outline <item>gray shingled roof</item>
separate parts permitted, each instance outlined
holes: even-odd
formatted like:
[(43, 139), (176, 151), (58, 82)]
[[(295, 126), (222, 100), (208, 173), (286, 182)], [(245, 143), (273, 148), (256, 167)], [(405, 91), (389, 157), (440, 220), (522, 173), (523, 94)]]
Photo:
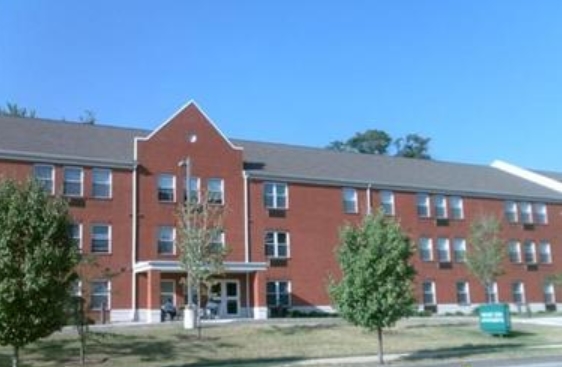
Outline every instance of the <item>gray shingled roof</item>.
[[(470, 194), (479, 196), (524, 198), (532, 200), (562, 201), (562, 194), (488, 166), (389, 157), (328, 151), (323, 149), (272, 143), (232, 140), (233, 144), (243, 147), (246, 168), (253, 176), (271, 179), (280, 179), (363, 186), (370, 184), (376, 187), (417, 191)], [(88, 163), (132, 167), (134, 138), (147, 135), (151, 132), (146, 130), (48, 120), (0, 116), (0, 157), (35, 161)], [(548, 173), (552, 177), (562, 180), (562, 174)]]
[(36, 119), (0, 116), (0, 155), (6, 157), (12, 155), (16, 157), (35, 159), (43, 157), (47, 160), (54, 160), (69, 159), (77, 161), (84, 161), (122, 165), (133, 165), (133, 153), (134, 137), (147, 135), (149, 131), (137, 129), (122, 128), (93, 124)]
[(556, 192), (539, 185), (514, 176), (489, 166), (464, 164), (427, 160), (422, 160), (352, 153), (333, 152), (324, 149), (240, 140), (233, 140), (233, 143), (244, 148), (244, 154), (250, 172), (255, 176), (280, 178), (317, 181), (321, 180), (329, 182), (363, 186), (370, 184), (377, 187), (402, 190), (467, 194), (482, 196), (523, 198), (533, 200), (562, 200), (562, 195)]

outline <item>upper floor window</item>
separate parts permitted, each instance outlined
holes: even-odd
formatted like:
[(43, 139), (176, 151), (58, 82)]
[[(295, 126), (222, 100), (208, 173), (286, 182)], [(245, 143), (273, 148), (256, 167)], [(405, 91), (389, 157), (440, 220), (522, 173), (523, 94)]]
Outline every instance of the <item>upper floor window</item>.
[(39, 183), (48, 194), (54, 194), (54, 167), (50, 165), (35, 165), (33, 168), (33, 176), (35, 180)]
[(512, 201), (506, 201), (504, 204), (504, 213), (506, 220), (510, 223), (516, 223), (518, 220), (518, 218), (517, 203), (516, 203)]
[(521, 304), (525, 303), (525, 294), (524, 285), (522, 282), (518, 281), (512, 284), (512, 296), (513, 302), (517, 304)]
[(344, 212), (347, 213), (357, 213), (358, 211), (358, 201), (357, 192), (355, 189), (351, 188), (343, 188), (342, 193), (343, 204)]
[(219, 178), (210, 178), (207, 182), (207, 199), (209, 203), (216, 204), (224, 204), (224, 180)]
[(170, 226), (162, 226), (158, 228), (158, 253), (161, 254), (170, 255), (175, 253), (175, 248), (176, 232), (174, 227)]
[(546, 241), (542, 241), (539, 246), (539, 259), (540, 263), (547, 264), (552, 263), (551, 247), (550, 243)]
[(453, 242), (454, 252), (454, 261), (457, 262), (466, 262), (466, 240), (463, 238), (454, 238)]
[(83, 196), (83, 172), (82, 168), (78, 167), (64, 167), (63, 172), (63, 178), (64, 176), (63, 185), (63, 194), (67, 196)]
[(267, 209), (288, 209), (288, 189), (286, 183), (281, 183), (266, 182), (264, 185), (264, 203)]
[(433, 198), (434, 210), (434, 214), (436, 218), (447, 218), (447, 201), (445, 196), (441, 195), (435, 195)]
[(102, 169), (96, 168), (92, 170), (92, 196), (95, 198), (111, 198), (112, 194), (112, 171), (109, 169)]
[(470, 304), (470, 302), (469, 283), (465, 281), (460, 281), (456, 283), (457, 303), (460, 305), (466, 305)]
[(268, 281), (266, 285), (266, 301), (268, 307), (274, 307), (283, 306), (287, 307), (291, 305), (290, 299), (290, 295), (291, 291), (290, 282), (286, 281)]
[(520, 217), (520, 221), (525, 224), (532, 223), (533, 223), (532, 207), (531, 203), (527, 202), (521, 202), (523, 203), (519, 203)]
[(441, 262), (449, 262), (451, 261), (450, 252), (450, 248), (449, 239), (444, 237), (439, 237), (437, 240), (437, 247), (438, 261)]
[(381, 206), (383, 211), (385, 215), (391, 216), (395, 215), (394, 199), (394, 195), (392, 191), (387, 191), (385, 190), (380, 192), (380, 196)]
[(218, 252), (223, 250), (225, 246), (225, 234), (223, 230), (217, 229), (216, 230), (212, 232), (210, 244), (211, 248), (214, 252)]
[(518, 241), (514, 240), (510, 240), (508, 243), (508, 253), (510, 261), (510, 262), (515, 263), (520, 263), (522, 262), (521, 251), (520, 243)]
[(269, 231), (265, 233), (265, 253), (267, 257), (280, 258), (285, 258), (289, 257), (289, 235), (287, 232), (275, 231)]
[(524, 244), (524, 257), (525, 263), (530, 264), (535, 264), (536, 262), (536, 251), (535, 244), (533, 241), (527, 240)]
[(175, 176), (170, 174), (160, 174), (158, 177), (158, 200), (164, 202), (175, 202)]
[(450, 204), (451, 218), (457, 220), (465, 219), (464, 218), (464, 211), (463, 198), (458, 196), (451, 196), (449, 199)]
[(91, 229), (91, 253), (109, 253), (111, 250), (111, 226), (104, 224), (94, 224)]
[(185, 200), (188, 200), (192, 203), (196, 204), (200, 203), (201, 199), (200, 197), (201, 195), (201, 185), (200, 178), (198, 177), (192, 176), (188, 179), (189, 183), (186, 182), (185, 186), (186, 190), (185, 195)]
[(82, 250), (82, 224), (78, 223), (74, 223), (69, 226), (69, 235), (72, 239), (76, 245), (78, 249)]
[(433, 260), (432, 239), (430, 238), (425, 237), (421, 237), (419, 240), (419, 247), (420, 257), (422, 261), (427, 262), (431, 261)]
[(548, 222), (547, 208), (545, 204), (543, 203), (534, 203), (533, 206), (533, 211), (534, 223), (539, 224), (547, 224)]
[(416, 199), (417, 197), (417, 213), (419, 217), (426, 218), (430, 217), (430, 199), (429, 195), (425, 194), (417, 194)]

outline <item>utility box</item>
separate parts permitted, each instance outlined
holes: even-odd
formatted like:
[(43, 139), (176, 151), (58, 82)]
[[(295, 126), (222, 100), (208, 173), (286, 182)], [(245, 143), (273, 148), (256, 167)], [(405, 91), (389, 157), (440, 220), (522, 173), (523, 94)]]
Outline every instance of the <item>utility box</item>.
[(511, 331), (511, 317), (508, 304), (487, 304), (479, 307), (479, 321), (481, 330), (486, 333), (493, 335), (508, 335)]

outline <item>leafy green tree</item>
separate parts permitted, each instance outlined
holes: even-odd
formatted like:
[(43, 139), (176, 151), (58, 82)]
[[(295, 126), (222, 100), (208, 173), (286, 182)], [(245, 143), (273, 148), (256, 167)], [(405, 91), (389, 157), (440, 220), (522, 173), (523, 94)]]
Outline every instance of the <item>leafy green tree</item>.
[(385, 132), (380, 130), (373, 129), (357, 133), (351, 138), (344, 142), (340, 141), (333, 141), (327, 148), (331, 150), (342, 151), (346, 151), (369, 154), (375, 154), (384, 155), (388, 153), (388, 149), (393, 139)]
[(392, 219), (385, 216), (381, 211), (374, 216), (368, 215), (360, 226), (355, 227), (347, 225), (341, 232), (341, 244), (337, 251), (337, 255), (343, 278), (338, 282), (331, 281), (329, 291), (336, 308), (343, 318), (355, 325), (377, 332), (379, 363), (384, 364), (383, 351), (383, 329), (393, 326), (398, 320), (412, 314), (415, 302), (412, 289), (412, 283), (415, 276), (415, 270), (409, 261), (413, 253), (412, 247), (408, 238), (401, 229), (398, 223)]
[(395, 141), (396, 149), (396, 156), (408, 158), (425, 159), (432, 159), (428, 152), (429, 150), (429, 146), (430, 138), (425, 138), (419, 135), (415, 134), (409, 134), (404, 138), (400, 138)]
[(63, 326), (66, 321), (66, 307), (75, 276), (74, 269), (78, 260), (77, 249), (69, 234), (69, 226), (70, 222), (66, 203), (61, 199), (48, 196), (38, 183), (31, 181), (21, 184), (11, 180), (0, 181), (0, 345), (9, 345), (13, 347), (13, 367), (19, 366), (19, 352), (22, 347), (40, 338), (46, 337)]
[(498, 277), (504, 273), (502, 265), (505, 257), (505, 249), (503, 245), (503, 241), (500, 236), (501, 226), (499, 221), (494, 215), (482, 215), (474, 220), (470, 226), (466, 262), (468, 268), (471, 272), (483, 285), (486, 291), (488, 304), (494, 301), (491, 298), (491, 288)]
[[(193, 286), (202, 294), (202, 288), (212, 283), (211, 279), (224, 272), (224, 260), (227, 254), (226, 246), (221, 245), (219, 239), (223, 232), (224, 206), (213, 203), (212, 197), (203, 193), (199, 199), (193, 198), (186, 200), (179, 213), (178, 220), (178, 242), (179, 258), (187, 274), (188, 294)], [(201, 334), (201, 324), (200, 319), (201, 315), (197, 311), (196, 320), (199, 337)], [(189, 293), (187, 309), (193, 310), (192, 298)], [(201, 309), (201, 299), (199, 295), (196, 311)]]
[(31, 109), (27, 109), (22, 107), (20, 107), (15, 103), (13, 103), (7, 102), (5, 108), (0, 107), (0, 116), (2, 115), (16, 117), (26, 117), (35, 118), (36, 114), (35, 110)]

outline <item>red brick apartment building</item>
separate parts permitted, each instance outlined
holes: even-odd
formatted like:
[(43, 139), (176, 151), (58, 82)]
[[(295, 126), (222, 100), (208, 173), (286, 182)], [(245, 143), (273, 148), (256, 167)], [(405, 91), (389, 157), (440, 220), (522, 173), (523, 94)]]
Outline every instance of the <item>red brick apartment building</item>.
[(415, 288), (420, 308), (439, 312), (469, 312), (486, 298), (485, 290), (468, 272), (464, 263), (469, 226), (473, 219), (485, 213), (495, 214), (501, 220), (506, 252), (505, 272), (490, 291), (496, 300), (510, 303), (515, 311), (522, 306), (536, 311), (556, 309), (562, 294), (546, 280), (549, 275), (562, 272), (562, 174), (529, 171), (505, 164), (485, 166), (334, 152), (321, 149), (260, 142), (228, 139), (194, 103), (190, 102), (154, 131), (38, 119), (0, 117), (0, 176), (21, 179), (32, 177), (42, 182), (49, 192), (68, 197), (75, 224), (71, 230), (84, 252), (94, 254), (102, 268), (114, 272), (116, 276), (104, 278), (103, 273), (93, 273), (88, 285), (90, 302), (95, 311), (103, 302), (108, 306), (111, 322), (132, 321), (159, 322), (161, 301), (170, 297), (178, 307), (185, 303), (183, 274), (175, 248), (175, 210), (189, 188), (191, 196), (209, 192), (216, 203), (227, 208), (223, 235), (216, 239), (229, 247), (225, 276), (219, 277), (213, 290), (220, 299), (219, 317), (267, 319), (279, 305), (306, 312), (332, 310), (326, 288), (329, 275), (339, 275), (334, 251), (338, 244), (338, 231), (346, 223), (358, 223), (364, 215), (380, 208), (399, 221), (416, 247), (414, 263), (418, 273)]

